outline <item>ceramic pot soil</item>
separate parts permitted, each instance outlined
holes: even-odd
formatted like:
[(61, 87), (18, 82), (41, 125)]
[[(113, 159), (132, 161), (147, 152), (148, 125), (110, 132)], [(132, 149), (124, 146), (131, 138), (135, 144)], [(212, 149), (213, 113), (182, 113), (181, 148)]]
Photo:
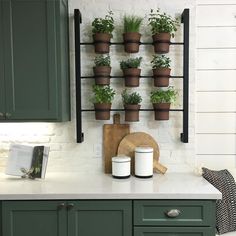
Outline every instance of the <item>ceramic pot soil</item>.
[(94, 103), (95, 113), (95, 119), (98, 120), (110, 120), (110, 114), (111, 104), (109, 103), (96, 103), (95, 105)]
[(169, 120), (169, 115), (170, 103), (153, 103), (154, 112), (155, 118), (155, 120)]
[(124, 104), (125, 114), (125, 121), (129, 121), (132, 122), (139, 121), (139, 112), (141, 105), (135, 104), (126, 104), (125, 106)]
[(171, 69), (169, 68), (156, 68), (158, 69), (153, 69), (154, 85), (156, 87), (168, 87), (169, 85), (169, 80)]
[(139, 82), (140, 78), (141, 69), (135, 68), (126, 68), (128, 69), (124, 69), (123, 72), (125, 80), (125, 86), (128, 87), (137, 87), (139, 86)]
[(168, 53), (169, 51), (170, 40), (171, 36), (170, 33), (159, 33), (157, 34), (156, 34), (152, 36), (153, 40), (154, 49), (155, 53)]
[(139, 52), (139, 48), (140, 42), (141, 34), (137, 32), (127, 32), (129, 33), (125, 33), (123, 34), (124, 46), (125, 52), (130, 53), (135, 53)]
[(104, 53), (109, 53), (110, 49), (110, 44), (111, 34), (105, 33), (95, 33), (93, 36), (94, 43), (95, 49), (95, 53), (106, 54)]
[(111, 67), (107, 66), (99, 66), (97, 67), (93, 67), (94, 74), (95, 80), (95, 84), (98, 85), (109, 85), (110, 83), (110, 79)]

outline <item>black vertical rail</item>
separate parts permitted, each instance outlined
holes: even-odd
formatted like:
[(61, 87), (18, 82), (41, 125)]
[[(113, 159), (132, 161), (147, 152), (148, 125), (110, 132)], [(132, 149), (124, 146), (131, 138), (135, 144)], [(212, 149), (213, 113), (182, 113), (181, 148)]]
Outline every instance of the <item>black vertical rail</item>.
[(188, 143), (189, 129), (189, 83), (189, 9), (184, 9), (181, 20), (183, 24), (184, 28), (184, 37), (183, 56), (183, 133), (181, 133), (181, 141), (185, 143)]
[(76, 9), (74, 11), (74, 24), (75, 44), (75, 73), (76, 73), (75, 77), (76, 81), (75, 80), (76, 92), (76, 129), (77, 143), (82, 143), (84, 140), (84, 135), (82, 132), (82, 120), (81, 113), (82, 115), (81, 102), (81, 60), (80, 41), (80, 25), (82, 22), (80, 10)]

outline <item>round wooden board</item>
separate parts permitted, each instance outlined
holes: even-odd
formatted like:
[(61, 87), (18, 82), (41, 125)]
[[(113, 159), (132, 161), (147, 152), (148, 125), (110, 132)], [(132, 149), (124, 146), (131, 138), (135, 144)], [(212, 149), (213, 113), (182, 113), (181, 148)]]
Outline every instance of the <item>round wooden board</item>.
[(130, 157), (131, 157), (131, 169), (132, 175), (134, 172), (134, 158), (135, 152), (134, 154), (135, 148), (135, 147), (140, 146), (148, 146), (153, 148), (154, 150), (154, 154), (153, 156), (154, 162), (158, 162), (159, 158), (159, 147), (157, 143), (154, 139), (153, 137), (146, 133), (142, 132), (136, 132), (129, 134), (124, 137), (119, 144), (117, 154), (120, 155), (126, 155)]

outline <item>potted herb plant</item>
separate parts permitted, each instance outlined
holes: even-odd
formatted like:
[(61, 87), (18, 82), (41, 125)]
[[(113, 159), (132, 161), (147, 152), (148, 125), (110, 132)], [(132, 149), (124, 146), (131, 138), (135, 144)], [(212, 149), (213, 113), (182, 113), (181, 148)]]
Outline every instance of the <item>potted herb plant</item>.
[(136, 58), (130, 58), (126, 60), (121, 61), (120, 63), (120, 67), (123, 71), (124, 76), (125, 80), (125, 86), (130, 87), (138, 87), (139, 85), (139, 80), (141, 71), (140, 67), (139, 69), (142, 59), (142, 57), (138, 57)]
[(151, 61), (153, 72), (154, 82), (154, 86), (159, 87), (168, 87), (169, 85), (169, 80), (171, 69), (170, 70), (170, 65), (171, 61), (170, 58), (164, 55), (154, 55), (152, 61)]
[(129, 122), (139, 121), (139, 111), (141, 106), (140, 104), (142, 101), (142, 97), (136, 92), (134, 92), (130, 94), (128, 94), (127, 90), (124, 90), (122, 93), (122, 98), (124, 106), (125, 112), (125, 121), (131, 121)]
[(114, 29), (114, 25), (113, 12), (111, 11), (109, 11), (105, 18), (95, 18), (93, 22), (92, 21), (92, 26), (93, 38), (95, 46), (95, 52), (98, 53), (104, 54), (105, 53), (109, 53), (110, 47), (110, 40), (112, 37), (112, 33)]
[(179, 26), (179, 22), (177, 19), (173, 18), (165, 13), (160, 13), (160, 9), (157, 9), (155, 12), (152, 8), (148, 20), (151, 27), (153, 41), (154, 47), (154, 51), (157, 53), (168, 53), (169, 51), (170, 40), (171, 36), (174, 37), (174, 34), (177, 30), (177, 26)]
[(172, 87), (168, 87), (168, 89), (167, 90), (157, 89), (151, 92), (150, 97), (151, 102), (153, 105), (155, 117), (155, 120), (169, 120), (169, 111), (171, 103), (175, 101), (177, 97), (177, 93)]
[(110, 62), (110, 57), (109, 55), (105, 56), (104, 55), (100, 55), (96, 57), (95, 57), (94, 61), (95, 67), (93, 67), (94, 74), (95, 80), (95, 84), (98, 85), (109, 85), (110, 83), (110, 77), (111, 69), (110, 65), (111, 61)]
[(143, 18), (142, 17), (131, 15), (133, 16), (124, 16), (124, 32), (123, 36), (125, 52), (132, 53), (137, 53), (139, 50), (139, 46), (140, 42), (141, 34), (139, 33), (141, 24), (143, 20)]
[(111, 105), (115, 95), (115, 91), (109, 86), (104, 86), (94, 85), (93, 88), (94, 95), (91, 100), (94, 104), (95, 112), (95, 116), (96, 120), (109, 120), (110, 118), (110, 113)]

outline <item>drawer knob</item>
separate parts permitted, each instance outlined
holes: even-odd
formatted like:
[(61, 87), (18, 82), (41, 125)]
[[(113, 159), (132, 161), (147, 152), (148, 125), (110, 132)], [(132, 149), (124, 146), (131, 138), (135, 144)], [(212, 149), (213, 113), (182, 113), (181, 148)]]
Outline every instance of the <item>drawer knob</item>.
[(71, 210), (74, 206), (74, 204), (73, 203), (69, 203), (67, 206), (67, 210)]
[(12, 114), (7, 112), (6, 115), (7, 118), (11, 117)]
[(181, 213), (182, 212), (178, 209), (172, 209), (165, 212), (165, 214), (170, 218), (174, 218), (178, 217)]
[(65, 206), (65, 203), (60, 203), (58, 206), (58, 210), (62, 210)]
[(4, 113), (0, 112), (0, 117), (4, 117)]

